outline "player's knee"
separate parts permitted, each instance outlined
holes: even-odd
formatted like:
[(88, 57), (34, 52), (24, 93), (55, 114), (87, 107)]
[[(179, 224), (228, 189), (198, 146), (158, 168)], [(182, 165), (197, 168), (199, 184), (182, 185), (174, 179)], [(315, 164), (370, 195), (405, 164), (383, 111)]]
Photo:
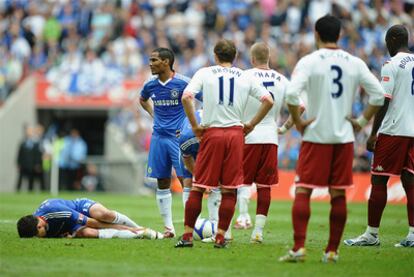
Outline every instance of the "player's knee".
[(170, 188), (171, 181), (172, 180), (168, 178), (164, 178), (162, 179), (157, 179), (158, 188), (161, 189), (166, 189)]
[(311, 195), (313, 190), (308, 188), (300, 187), (296, 187), (295, 194), (304, 194)]
[(114, 221), (116, 217), (116, 213), (113, 211), (105, 209), (106, 210), (101, 211), (100, 217), (99, 220), (107, 222), (112, 222)]
[(372, 175), (371, 178), (371, 184), (374, 185), (387, 185), (388, 180), (389, 178), (388, 176), (376, 175)]
[(340, 196), (345, 196), (345, 190), (343, 189), (329, 189), (329, 193), (330, 193), (332, 199)]

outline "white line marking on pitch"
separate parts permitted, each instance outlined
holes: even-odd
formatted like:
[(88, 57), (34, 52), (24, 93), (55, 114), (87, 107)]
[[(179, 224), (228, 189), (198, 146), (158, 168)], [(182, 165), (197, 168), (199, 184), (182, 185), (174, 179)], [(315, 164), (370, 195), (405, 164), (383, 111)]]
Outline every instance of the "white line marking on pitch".
[(16, 223), (16, 220), (0, 220), (1, 225), (2, 224), (5, 224)]

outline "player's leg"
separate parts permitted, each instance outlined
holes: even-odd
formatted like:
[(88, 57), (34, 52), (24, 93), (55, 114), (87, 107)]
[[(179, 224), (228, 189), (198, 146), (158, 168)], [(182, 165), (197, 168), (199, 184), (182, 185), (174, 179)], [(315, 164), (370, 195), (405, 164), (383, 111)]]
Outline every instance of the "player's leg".
[(221, 201), (221, 192), (219, 188), (214, 188), (213, 190), (212, 188), (208, 196), (207, 204), (209, 216), (209, 220), (215, 224), (217, 224), (219, 216), (218, 217), (218, 212)]
[(142, 238), (142, 235), (143, 231), (139, 232), (136, 233), (128, 230), (106, 229), (96, 229), (87, 227), (81, 229), (76, 232), (75, 237), (78, 238), (90, 238), (109, 239), (116, 238), (129, 239)]
[(413, 173), (406, 170), (403, 170), (401, 177), (401, 182), (402, 180), (403, 187), (406, 193), (407, 201), (407, 215), (408, 219), (409, 229), (407, 236), (407, 237), (400, 242), (395, 245), (397, 247), (414, 247), (414, 175)]
[(257, 190), (257, 203), (255, 221), (253, 232), (252, 232), (250, 241), (253, 243), (263, 243), (263, 231), (265, 226), (270, 205), (271, 199), (271, 190), (270, 186), (263, 187), (258, 185)]
[(35, 176), (35, 172), (34, 170), (30, 170), (28, 174), (28, 189), (29, 191), (33, 191), (34, 181)]
[(345, 190), (353, 185), (353, 176), (352, 172), (353, 156), (353, 143), (346, 143), (344, 144), (334, 144), (333, 146), (332, 167), (330, 172), (329, 185), (329, 192), (331, 196), (331, 207), (329, 220), (330, 224), (329, 241), (322, 258), (322, 262), (337, 262), (338, 258), (338, 249), (345, 225), (347, 217), (347, 212), (346, 195)]
[(311, 213), (310, 204), (310, 199), (313, 189), (317, 187), (327, 187), (329, 183), (329, 176), (331, 167), (333, 152), (333, 146), (331, 145), (318, 144), (307, 142), (302, 142), (296, 172), (297, 175), (295, 197), (292, 208), (292, 218), (294, 237), (294, 246), (286, 255), (279, 258), (279, 261), (284, 262), (300, 262), (304, 261), (306, 253), (305, 248), (305, 244), (307, 232), (307, 228)]
[(228, 230), (233, 216), (237, 199), (236, 193), (237, 194), (235, 189), (229, 189), (221, 188), (221, 203), (219, 209), (219, 219), (217, 232), (216, 237), (215, 246), (218, 247), (225, 246), (226, 238), (226, 233)]
[(242, 129), (238, 127), (234, 127), (232, 128), (226, 128), (223, 130), (224, 134), (222, 140), (225, 146), (225, 150), (223, 158), (223, 162), (221, 168), (221, 190), (222, 198), (219, 210), (219, 218), (218, 227), (214, 248), (221, 248), (226, 247), (225, 233), (227, 232), (234, 214), (237, 197), (236, 189), (242, 185), (244, 180), (243, 171), (243, 157), (244, 135)]
[(161, 137), (153, 134), (151, 141), (148, 160), (147, 177), (157, 178), (157, 184), (156, 199), (160, 214), (162, 216), (165, 230), (164, 236), (167, 238), (171, 238), (175, 236), (175, 231), (172, 219), (172, 196), (170, 188), (171, 180), (172, 163), (168, 153), (169, 143), (168, 141), (170, 138)]
[(192, 178), (184, 178), (183, 181), (184, 187), (183, 185), (183, 189), (182, 198), (183, 206), (185, 209), (185, 207), (187, 200), (188, 200), (192, 185)]
[(256, 243), (261, 243), (263, 240), (263, 233), (271, 201), (271, 187), (278, 184), (277, 155), (277, 145), (265, 144), (266, 145), (261, 145), (262, 151), (259, 151), (260, 158), (259, 162), (259, 166), (255, 180), (257, 187), (257, 206), (256, 211), (255, 226), (251, 236), (251, 242)]
[(16, 185), (16, 191), (19, 192), (21, 188), (22, 180), (23, 182), (24, 171), (23, 169), (19, 168), (18, 173), (18, 177)]
[(344, 189), (330, 189), (329, 192), (331, 196), (331, 207), (329, 220), (330, 222), (330, 226), (329, 239), (328, 244), (325, 250), (325, 253), (322, 259), (323, 262), (335, 262), (338, 260), (338, 256), (337, 252), (344, 229), (347, 217), (347, 213), (346, 196)]
[(372, 175), (371, 178), (371, 191), (368, 203), (368, 225), (366, 231), (361, 235), (355, 238), (345, 240), (344, 243), (349, 246), (375, 246), (380, 244), (379, 237), (379, 228), (382, 215), (387, 202), (387, 184), (390, 175), (400, 175), (404, 167), (410, 168), (410, 154), (406, 155), (410, 152), (410, 138), (405, 137), (391, 136), (379, 134), (375, 147), (373, 162), (371, 168)]
[(107, 209), (106, 207), (99, 203), (95, 203), (89, 207), (89, 213), (90, 217), (103, 222), (116, 224), (123, 225), (136, 228), (141, 228), (141, 227), (127, 216), (119, 212), (112, 210)]
[(258, 144), (245, 144), (243, 150), (243, 183), (245, 186), (238, 188), (237, 193), (237, 201), (239, 209), (239, 215), (234, 226), (235, 229), (246, 229), (251, 227), (251, 221), (250, 216), (248, 212), (248, 204), (250, 200), (251, 194), (251, 187), (255, 181), (260, 165), (262, 150), (262, 145)]
[(170, 189), (171, 179), (169, 178), (158, 178), (157, 181), (158, 187), (156, 192), (156, 196), (158, 207), (164, 223), (164, 234), (165, 238), (171, 238), (175, 237), (175, 229), (173, 224), (172, 207), (172, 194)]
[(196, 221), (201, 212), (202, 208), (202, 200), (203, 194), (205, 190), (204, 188), (197, 187), (193, 187), (190, 192), (190, 194), (187, 202), (185, 208), (185, 212), (184, 233), (181, 240), (189, 242), (193, 243), (192, 242), (192, 237), (195, 224)]
[(200, 144), (199, 152), (197, 158), (197, 165), (194, 172), (194, 181), (185, 209), (185, 220), (184, 224), (185, 229), (182, 238), (175, 246), (176, 248), (187, 247), (192, 247), (193, 233), (194, 226), (197, 218), (201, 212), (203, 194), (206, 188), (218, 188), (220, 172), (225, 148), (225, 144), (222, 139), (221, 132), (216, 128), (210, 128), (205, 131), (203, 138)]
[(247, 229), (252, 227), (251, 220), (248, 210), (248, 206), (250, 201), (251, 193), (251, 186), (244, 186), (237, 189), (237, 201), (239, 209), (239, 215), (234, 226), (235, 229)]

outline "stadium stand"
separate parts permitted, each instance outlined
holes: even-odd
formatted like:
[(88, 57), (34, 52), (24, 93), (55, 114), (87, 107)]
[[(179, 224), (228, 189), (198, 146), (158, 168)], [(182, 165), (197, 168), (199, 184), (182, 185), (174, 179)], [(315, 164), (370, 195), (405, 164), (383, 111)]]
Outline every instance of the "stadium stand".
[[(192, 76), (197, 69), (212, 62), (211, 49), (219, 37), (229, 38), (235, 41), (239, 51), (236, 65), (241, 68), (247, 68), (249, 64), (247, 49), (257, 40), (266, 41), (271, 47), (271, 67), (289, 76), (298, 59), (311, 51), (314, 46), (312, 27), (317, 18), (327, 13), (331, 13), (341, 18), (344, 27), (340, 44), (345, 50), (362, 58), (377, 76), (387, 56), (383, 38), (388, 27), (401, 22), (412, 30), (414, 25), (414, 4), (412, 0), (399, 1), (389, 0), (312, 0), (233, 0), (225, 1), (205, 0), (195, 1), (177, 0), (173, 1), (161, 0), (74, 0), (46, 1), (0, 0), (0, 103), (0, 109), (6, 109), (10, 96), (28, 76), (34, 76), (38, 84), (25, 93), (36, 93), (36, 104), (38, 109), (80, 109), (84, 111), (109, 110), (109, 124), (120, 130), (121, 137), (138, 152), (147, 150), (151, 127), (150, 119), (142, 112), (137, 114), (134, 99), (141, 84), (149, 76), (148, 57), (152, 49), (159, 46), (172, 48), (177, 57), (175, 69), (182, 74)], [(298, 155), (300, 136), (294, 131), (280, 139), (279, 153), (280, 168), (294, 169)], [(370, 154), (365, 150), (364, 142), (369, 131), (368, 127), (365, 132), (358, 135), (355, 150), (354, 170), (359, 171), (369, 171)], [(360, 91), (358, 100), (353, 109), (354, 115), (361, 112), (367, 100), (364, 91)], [(52, 133), (57, 134), (58, 128), (40, 114), (39, 121)], [(283, 111), (282, 122), (287, 116), (287, 111)], [(103, 129), (100, 136), (104, 137)]]

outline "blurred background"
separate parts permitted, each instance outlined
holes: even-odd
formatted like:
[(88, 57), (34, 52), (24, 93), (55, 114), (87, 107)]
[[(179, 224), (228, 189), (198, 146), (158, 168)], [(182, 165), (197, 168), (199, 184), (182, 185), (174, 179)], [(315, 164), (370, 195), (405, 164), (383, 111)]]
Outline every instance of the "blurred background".
[[(137, 103), (141, 86), (150, 75), (147, 58), (155, 47), (170, 47), (176, 55), (175, 71), (191, 77), (199, 68), (213, 63), (212, 49), (216, 41), (222, 37), (234, 40), (239, 51), (235, 65), (244, 69), (249, 68), (248, 48), (258, 40), (267, 42), (271, 48), (271, 67), (289, 77), (298, 59), (314, 50), (313, 24), (321, 16), (331, 13), (341, 18), (343, 25), (340, 47), (363, 59), (375, 75), (379, 76), (382, 64), (388, 57), (384, 42), (385, 32), (392, 24), (405, 24), (411, 32), (410, 46), (413, 47), (414, 0), (331, 0), (244, 0), (215, 1), (211, 0), (190, 1), (146, 0), (0, 0), (0, 191), (49, 190), (51, 182), (57, 185), (51, 190), (109, 191), (141, 194), (150, 193), (153, 180), (144, 179), (145, 166), (151, 133), (152, 121)], [(294, 170), (299, 153), (300, 135), (293, 130), (280, 138), (279, 153), (279, 168), (286, 170)], [(371, 156), (365, 149), (365, 142), (371, 128), (365, 128), (357, 137), (355, 149), (354, 171), (368, 173)], [(359, 115), (367, 102), (366, 94), (361, 89), (353, 107), (354, 116)], [(279, 121), (286, 120), (288, 112), (285, 108)]]

